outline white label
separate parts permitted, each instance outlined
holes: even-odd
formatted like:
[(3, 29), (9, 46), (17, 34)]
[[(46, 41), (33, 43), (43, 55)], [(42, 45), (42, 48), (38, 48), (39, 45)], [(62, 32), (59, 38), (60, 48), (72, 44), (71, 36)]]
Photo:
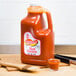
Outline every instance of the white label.
[(26, 55), (30, 55), (39, 56), (41, 52), (40, 48), (41, 49), (40, 47), (41, 45), (40, 44), (40, 40), (34, 38), (30, 32), (25, 32), (24, 37), (24, 52)]

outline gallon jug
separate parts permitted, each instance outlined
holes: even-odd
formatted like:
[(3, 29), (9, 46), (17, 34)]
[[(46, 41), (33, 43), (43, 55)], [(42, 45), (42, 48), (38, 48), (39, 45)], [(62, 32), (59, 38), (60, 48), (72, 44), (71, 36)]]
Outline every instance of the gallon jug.
[[(23, 19), (22, 18), (21, 25), (21, 59), (22, 63), (34, 64), (39, 65), (47, 65), (47, 63), (48, 59), (53, 58), (54, 58), (54, 35), (52, 25), (51, 15), (50, 15), (49, 11), (40, 6), (30, 6), (28, 9), (28, 13), (26, 17)], [(43, 16), (45, 16), (42, 14), (46, 14), (46, 18), (48, 23), (48, 25), (45, 25), (45, 21)]]

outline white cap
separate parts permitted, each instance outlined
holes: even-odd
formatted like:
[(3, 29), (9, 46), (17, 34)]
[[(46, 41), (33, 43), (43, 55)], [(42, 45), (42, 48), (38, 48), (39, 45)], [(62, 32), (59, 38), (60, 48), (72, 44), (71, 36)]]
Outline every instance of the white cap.
[(31, 4), (29, 5), (31, 6), (40, 6), (40, 5), (33, 3)]

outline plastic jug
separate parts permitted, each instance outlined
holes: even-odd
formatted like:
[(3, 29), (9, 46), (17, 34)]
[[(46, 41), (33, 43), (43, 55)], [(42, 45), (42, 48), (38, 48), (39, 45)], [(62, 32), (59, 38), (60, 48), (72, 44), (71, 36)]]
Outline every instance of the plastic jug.
[[(22, 63), (34, 64), (39, 65), (47, 65), (47, 60), (51, 58), (54, 58), (54, 35), (52, 25), (51, 15), (50, 15), (49, 11), (40, 6), (30, 6), (28, 9), (28, 13), (26, 17), (23, 19), (22, 18), (21, 25), (21, 59)], [(48, 24), (49, 25), (45, 25), (44, 16), (43, 18), (43, 13), (45, 13), (47, 17)], [(45, 27), (47, 26), (47, 28)]]

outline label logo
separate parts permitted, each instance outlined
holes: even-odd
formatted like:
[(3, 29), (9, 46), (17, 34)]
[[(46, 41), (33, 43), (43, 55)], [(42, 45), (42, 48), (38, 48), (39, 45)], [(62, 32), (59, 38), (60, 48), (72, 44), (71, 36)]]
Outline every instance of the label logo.
[(36, 40), (26, 39), (25, 42), (26, 45), (32, 46), (36, 46), (38, 44), (38, 40)]

